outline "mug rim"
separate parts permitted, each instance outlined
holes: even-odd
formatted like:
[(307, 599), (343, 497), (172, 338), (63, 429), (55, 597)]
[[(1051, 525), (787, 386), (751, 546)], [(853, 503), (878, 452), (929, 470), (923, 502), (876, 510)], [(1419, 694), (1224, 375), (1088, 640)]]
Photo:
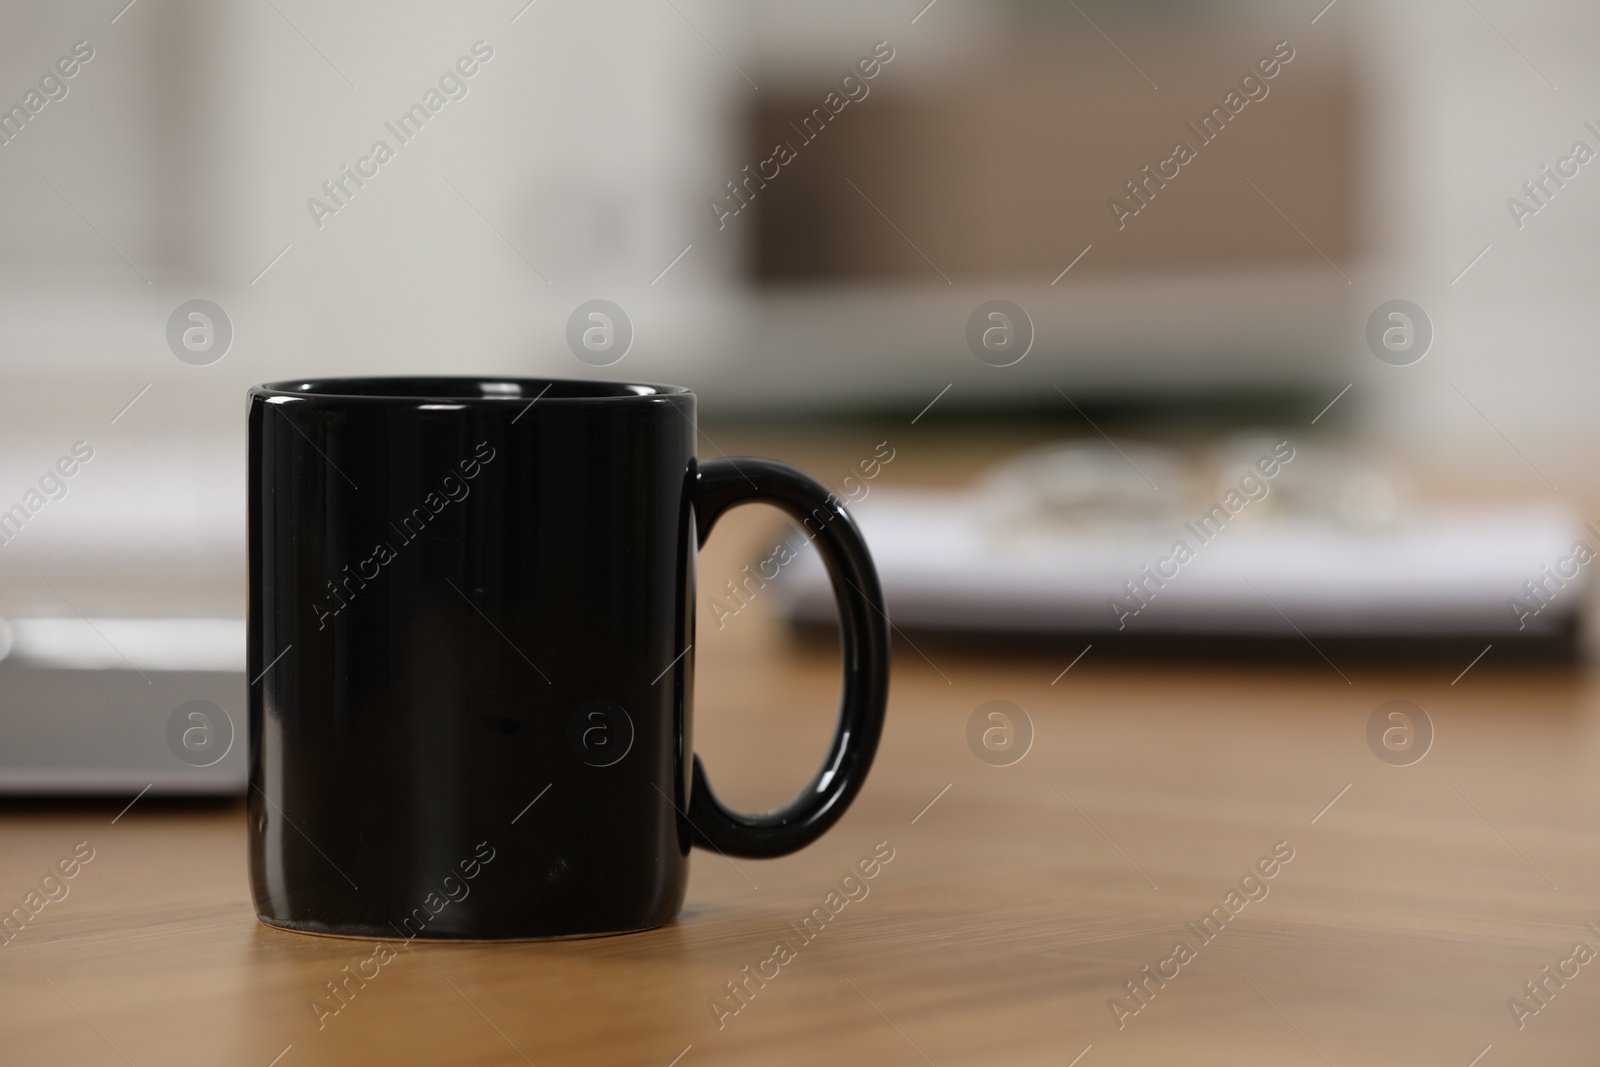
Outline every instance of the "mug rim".
[(653, 402), (675, 397), (693, 397), (693, 391), (683, 386), (659, 383), (553, 377), (527, 377), (511, 375), (362, 375), (294, 378), (253, 385), (248, 392), (253, 396), (310, 400), (377, 403), (495, 404), (541, 402), (547, 404)]

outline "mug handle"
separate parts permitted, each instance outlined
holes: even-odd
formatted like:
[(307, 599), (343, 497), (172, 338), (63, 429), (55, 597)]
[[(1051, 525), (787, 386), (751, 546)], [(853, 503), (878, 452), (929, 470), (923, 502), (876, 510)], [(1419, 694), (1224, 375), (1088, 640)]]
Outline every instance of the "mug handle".
[(862, 786), (876, 752), (883, 727), (890, 669), (890, 630), (875, 566), (856, 525), (836, 496), (812, 478), (790, 466), (765, 459), (743, 457), (698, 463), (689, 494), (697, 517), (699, 544), (703, 546), (719, 516), (738, 504), (759, 502), (774, 505), (802, 522), (822, 555), (838, 602), (843, 670), (843, 686), (838, 723), (826, 758), (815, 778), (787, 805), (759, 815), (745, 815), (725, 807), (712, 792), (699, 756), (695, 755), (688, 813), (695, 844), (742, 857), (768, 858), (796, 851), (816, 840), (840, 818)]

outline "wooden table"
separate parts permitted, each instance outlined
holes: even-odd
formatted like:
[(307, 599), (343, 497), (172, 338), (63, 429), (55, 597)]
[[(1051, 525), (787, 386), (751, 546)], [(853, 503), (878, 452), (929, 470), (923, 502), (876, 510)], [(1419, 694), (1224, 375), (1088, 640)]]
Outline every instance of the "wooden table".
[[(1452, 686), (1457, 668), (1377, 669), (1351, 664), (1292, 667), (1107, 662), (1065, 647), (1055, 656), (1001, 659), (900, 648), (880, 762), (852, 811), (823, 841), (799, 855), (763, 863), (696, 854), (687, 907), (677, 924), (638, 936), (550, 944), (405, 946), (319, 1030), (313, 999), (374, 950), (369, 943), (292, 935), (257, 924), (247, 895), (243, 809), (111, 805), (0, 809), (0, 909), (9, 910), (80, 840), (95, 850), (68, 888), (0, 952), (0, 1062), (157, 1065), (456, 1064), (1075, 1064), (1593, 1065), (1600, 1057), (1600, 961), (1581, 967), (1520, 1030), (1506, 1002), (1571, 955), (1575, 941), (1600, 949), (1600, 696), (1589, 672), (1479, 664)], [(808, 777), (825, 744), (837, 691), (835, 654), (791, 643), (759, 601), (718, 631), (702, 616), (696, 741), (725, 799), (750, 809), (777, 804)], [(1369, 715), (1394, 697), (1422, 705), (1437, 731), (1431, 752), (1411, 767), (1380, 762), (1365, 740)], [(1013, 766), (989, 766), (968, 749), (968, 718), (993, 698), (1020, 704), (1036, 731), (1031, 750)], [(734, 515), (703, 558), (702, 582), (718, 585), (771, 540), (770, 515)], [(795, 929), (881, 841), (894, 858), (807, 943)], [(1208, 943), (1192, 929), (1275, 847), (1294, 855)], [(795, 955), (733, 1014), (726, 985), (771, 956), (781, 940)], [(1124, 986), (1137, 979), (1149, 992), (1143, 1005)], [(1173, 963), (1177, 940), (1193, 954)]]

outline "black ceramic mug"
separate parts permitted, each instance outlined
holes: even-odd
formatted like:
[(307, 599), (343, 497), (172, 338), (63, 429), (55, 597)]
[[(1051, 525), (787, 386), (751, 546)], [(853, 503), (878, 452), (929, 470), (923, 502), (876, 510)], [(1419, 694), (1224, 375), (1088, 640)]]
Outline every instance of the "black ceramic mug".
[[(461, 939), (568, 937), (637, 931), (670, 922), (684, 901), (690, 845), (709, 846), (731, 856), (772, 857), (800, 849), (828, 830), (860, 789), (879, 742), (887, 693), (890, 638), (875, 569), (857, 528), (837, 498), (811, 478), (777, 462), (744, 458), (696, 462), (695, 395), (681, 387), (580, 381), (479, 378), (345, 378), (271, 383), (249, 391), (250, 870), (255, 909), (266, 924), (344, 936)], [(844, 682), (838, 729), (818, 776), (787, 806), (760, 816), (736, 813), (718, 801), (691, 746), (696, 551), (724, 510), (756, 500), (780, 507), (804, 523), (832, 576), (840, 605)]]

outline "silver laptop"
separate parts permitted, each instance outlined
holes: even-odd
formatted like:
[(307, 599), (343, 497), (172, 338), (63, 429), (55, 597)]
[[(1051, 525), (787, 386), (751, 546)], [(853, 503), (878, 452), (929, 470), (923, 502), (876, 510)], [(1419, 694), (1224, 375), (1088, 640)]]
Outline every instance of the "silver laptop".
[(244, 792), (247, 753), (243, 620), (90, 618), (75, 616), (4, 620), (0, 634), (0, 796), (228, 795)]

